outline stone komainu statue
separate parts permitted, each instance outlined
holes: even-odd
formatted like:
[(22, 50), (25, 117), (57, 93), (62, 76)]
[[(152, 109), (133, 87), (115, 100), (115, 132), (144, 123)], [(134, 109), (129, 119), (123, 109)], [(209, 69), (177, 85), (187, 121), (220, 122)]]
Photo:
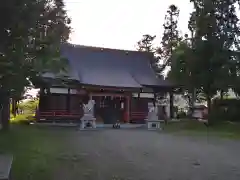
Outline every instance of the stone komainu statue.
[(89, 93), (88, 93), (82, 97), (82, 102), (83, 104), (87, 104), (89, 102), (90, 98)]
[(87, 94), (83, 96), (82, 96), (80, 101), (79, 99), (79, 108), (80, 118), (81, 120), (84, 115), (84, 104), (85, 106), (88, 102), (90, 98), (89, 95), (90, 94)]

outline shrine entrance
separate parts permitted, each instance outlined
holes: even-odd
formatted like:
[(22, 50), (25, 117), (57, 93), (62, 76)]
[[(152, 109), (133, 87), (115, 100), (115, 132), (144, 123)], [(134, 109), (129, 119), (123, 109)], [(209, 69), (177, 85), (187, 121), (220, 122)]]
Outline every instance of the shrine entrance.
[[(117, 122), (117, 121), (124, 122), (124, 114), (126, 110), (126, 98), (124, 97), (103, 96), (102, 96), (97, 98), (95, 106), (95, 117), (97, 117), (97, 122), (101, 121), (105, 124), (113, 124)], [(95, 99), (94, 97), (93, 95), (93, 99)]]

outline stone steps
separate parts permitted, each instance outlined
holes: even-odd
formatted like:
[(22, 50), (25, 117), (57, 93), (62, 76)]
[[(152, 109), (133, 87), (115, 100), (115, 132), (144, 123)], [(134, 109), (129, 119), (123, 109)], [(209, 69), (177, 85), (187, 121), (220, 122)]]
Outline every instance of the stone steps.
[(0, 180), (9, 180), (10, 178), (10, 174), (12, 165), (13, 157), (10, 155), (0, 155)]

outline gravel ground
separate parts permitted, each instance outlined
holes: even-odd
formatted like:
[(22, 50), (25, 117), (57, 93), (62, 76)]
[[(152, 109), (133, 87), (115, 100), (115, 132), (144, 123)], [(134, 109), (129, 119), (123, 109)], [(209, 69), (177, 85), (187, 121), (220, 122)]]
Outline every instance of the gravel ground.
[(111, 179), (120, 180), (216, 180), (240, 180), (240, 142), (227, 140), (215, 139), (212, 138), (208, 140), (202, 137), (191, 137), (179, 136), (144, 130), (121, 130), (105, 129), (106, 130), (88, 131), (77, 131), (72, 133), (68, 143), (68, 150), (66, 154), (61, 155), (59, 166), (54, 179), (63, 180), (113, 180)]

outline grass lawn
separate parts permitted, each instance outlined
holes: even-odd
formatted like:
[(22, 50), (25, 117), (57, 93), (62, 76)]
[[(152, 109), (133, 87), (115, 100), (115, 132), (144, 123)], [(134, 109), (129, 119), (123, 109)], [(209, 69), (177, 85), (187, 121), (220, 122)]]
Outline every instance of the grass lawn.
[(164, 129), (167, 132), (184, 134), (185, 135), (207, 135), (208, 132), (208, 135), (216, 136), (225, 138), (234, 139), (240, 139), (240, 123), (223, 122), (223, 123), (216, 124), (207, 128), (204, 124), (204, 123), (196, 121), (197, 120), (182, 120), (184, 121), (176, 122), (172, 122), (165, 126)]
[(39, 127), (23, 125), (12, 125), (10, 132), (0, 132), (0, 153), (12, 154), (14, 159), (13, 162), (12, 173), (13, 179), (26, 180), (48, 180), (52, 179), (52, 174), (58, 162), (58, 158), (65, 150), (66, 144), (63, 142), (67, 142), (66, 139), (68, 136), (69, 131), (65, 129), (57, 128)]

